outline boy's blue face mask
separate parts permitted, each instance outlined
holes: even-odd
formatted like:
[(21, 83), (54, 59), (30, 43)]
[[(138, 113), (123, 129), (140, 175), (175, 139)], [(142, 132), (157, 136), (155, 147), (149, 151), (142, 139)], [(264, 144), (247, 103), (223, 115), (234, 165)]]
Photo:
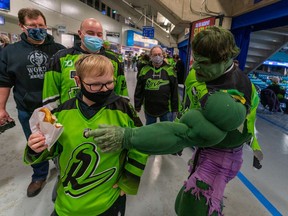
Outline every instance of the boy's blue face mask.
[(26, 28), (26, 29), (28, 33), (28, 37), (29, 37), (36, 41), (41, 41), (45, 40), (45, 39), (47, 35), (47, 29), (41, 28)]
[(103, 44), (103, 40), (100, 38), (96, 36), (85, 35), (84, 38), (84, 44), (86, 48), (90, 50), (90, 51), (94, 53), (95, 52), (99, 51), (101, 48)]

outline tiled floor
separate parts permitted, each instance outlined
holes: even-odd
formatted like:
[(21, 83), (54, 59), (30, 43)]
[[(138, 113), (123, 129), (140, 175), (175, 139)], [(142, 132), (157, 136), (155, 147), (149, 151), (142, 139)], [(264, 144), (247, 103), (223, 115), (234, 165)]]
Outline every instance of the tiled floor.
[[(225, 192), (224, 206), (224, 214), (227, 216), (253, 216), (284, 215), (288, 216), (288, 171), (287, 167), (288, 163), (288, 131), (280, 125), (268, 122), (267, 119), (273, 120), (276, 115), (267, 115), (265, 120), (261, 115), (258, 119), (257, 124), (258, 136), (259, 140), (262, 145), (265, 156), (262, 169), (257, 171), (252, 168), (252, 153), (248, 147), (244, 147), (244, 163), (241, 170), (240, 178), (236, 178), (229, 183)], [(0, 142), (1, 146), (0, 155), (0, 216), (49, 216), (53, 209), (53, 205), (51, 201), (51, 194), (56, 175), (53, 163), (51, 163), (50, 175), (48, 179), (47, 184), (43, 190), (38, 196), (31, 198), (26, 198), (26, 189), (29, 183), (32, 172), (31, 168), (23, 164), (22, 160), (23, 150), (25, 146), (25, 139), (18, 120), (15, 128), (11, 129), (0, 135)], [(177, 193), (188, 174), (187, 169), (187, 162), (192, 154), (192, 150), (187, 147), (181, 157), (169, 155), (161, 156), (151, 156), (145, 170), (140, 187), (138, 196), (128, 196), (126, 216), (175, 216), (174, 209), (174, 203)], [(133, 96), (135, 84), (135, 72), (128, 72), (127, 77), (130, 96)], [(17, 119), (14, 101), (10, 98), (7, 105), (10, 114), (13, 118)], [(287, 123), (287, 116), (282, 115), (277, 118)], [(243, 180), (243, 176), (247, 178), (248, 183)], [(143, 112), (140, 117), (143, 119)]]

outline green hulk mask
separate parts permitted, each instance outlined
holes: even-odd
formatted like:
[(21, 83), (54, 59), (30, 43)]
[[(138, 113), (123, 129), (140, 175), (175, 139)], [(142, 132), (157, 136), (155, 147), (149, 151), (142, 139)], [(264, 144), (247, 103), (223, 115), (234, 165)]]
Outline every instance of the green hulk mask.
[(230, 59), (225, 62), (216, 63), (212, 64), (210, 59), (205, 57), (199, 56), (201, 55), (194, 54), (193, 56), (194, 58), (193, 69), (195, 69), (196, 73), (196, 77), (197, 81), (202, 82), (207, 82), (215, 79), (219, 77), (223, 74), (224, 74), (227, 69), (232, 65), (233, 61), (233, 59)]
[(233, 35), (228, 30), (212, 26), (214, 27), (209, 27), (204, 31), (198, 33), (193, 40), (192, 44), (192, 48), (194, 60), (193, 67), (196, 72), (196, 77), (199, 82), (207, 82), (215, 79), (219, 77), (226, 72), (228, 68), (232, 65), (234, 59), (239, 53), (239, 49), (236, 45)]

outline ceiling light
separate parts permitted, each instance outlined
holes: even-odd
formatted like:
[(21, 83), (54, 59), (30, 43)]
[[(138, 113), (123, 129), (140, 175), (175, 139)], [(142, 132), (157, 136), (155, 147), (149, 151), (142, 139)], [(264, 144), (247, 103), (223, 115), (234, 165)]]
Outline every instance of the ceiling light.
[(168, 19), (165, 19), (164, 23), (165, 27), (168, 23), (169, 22)]

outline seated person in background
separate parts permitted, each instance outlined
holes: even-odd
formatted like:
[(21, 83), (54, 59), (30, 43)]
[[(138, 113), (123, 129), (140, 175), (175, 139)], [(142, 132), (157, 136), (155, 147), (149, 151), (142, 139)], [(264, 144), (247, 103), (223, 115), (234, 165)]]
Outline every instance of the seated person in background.
[(58, 120), (64, 126), (64, 131), (51, 149), (48, 151), (44, 135), (40, 132), (31, 134), (28, 140), (28, 145), (25, 150), (24, 160), (28, 164), (34, 164), (54, 158), (59, 156), (59, 168), (61, 177), (57, 186), (57, 197), (55, 203), (53, 216), (62, 215), (88, 215), (115, 216), (120, 215), (124, 216), (126, 199), (125, 194), (137, 194), (141, 176), (143, 173), (148, 156), (133, 149), (129, 150), (120, 150), (114, 153), (108, 154), (104, 154), (99, 151), (93, 138), (87, 139), (83, 137), (83, 131), (87, 128), (98, 128), (99, 124), (111, 125), (131, 128), (143, 125), (133, 107), (126, 98), (116, 95), (113, 90), (115, 81), (113, 76), (114, 70), (112, 63), (108, 58), (101, 55), (90, 54), (80, 57), (75, 66), (76, 70), (75, 81), (80, 88), (80, 90), (75, 97), (65, 102), (55, 109), (54, 113)]
[(279, 85), (280, 80), (279, 77), (273, 77), (271, 78), (272, 84), (267, 87), (267, 89), (269, 89), (273, 91), (276, 95), (280, 103), (285, 103), (286, 105), (286, 107), (284, 111), (285, 114), (288, 114), (288, 101), (285, 97), (286, 89), (285, 89)]

